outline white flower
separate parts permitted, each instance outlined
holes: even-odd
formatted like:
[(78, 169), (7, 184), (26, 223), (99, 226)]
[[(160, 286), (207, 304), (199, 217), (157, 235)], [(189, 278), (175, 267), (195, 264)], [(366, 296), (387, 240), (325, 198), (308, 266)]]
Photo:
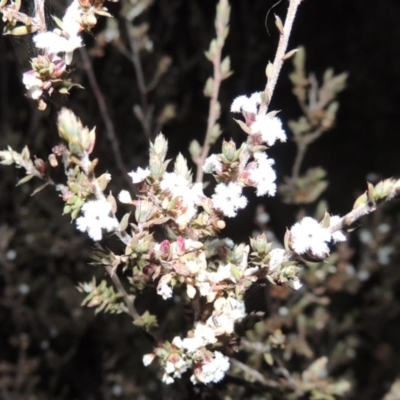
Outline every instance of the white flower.
[(288, 285), (293, 289), (297, 291), (298, 290), (302, 287), (302, 284), (299, 279), (294, 279), (296, 280), (289, 280)]
[(205, 361), (201, 367), (201, 370), (197, 377), (200, 381), (206, 384), (209, 383), (214, 382), (216, 383), (220, 381), (224, 378), (226, 371), (228, 371), (230, 366), (229, 359), (226, 355), (225, 357), (220, 351), (214, 351), (214, 358), (208, 361)]
[(174, 380), (169, 374), (165, 373), (164, 373), (162, 378), (162, 382), (164, 382), (166, 384), (171, 384), (175, 381)]
[(154, 353), (150, 353), (145, 355), (144, 354), (142, 361), (143, 361), (143, 365), (146, 366), (150, 365), (156, 356)]
[(173, 172), (171, 173), (164, 173), (163, 177), (160, 183), (160, 188), (164, 191), (168, 191), (173, 197), (182, 196), (191, 196), (189, 184), (188, 180), (183, 176), (177, 174)]
[(236, 321), (240, 320), (246, 316), (245, 306), (244, 302), (239, 300), (232, 297), (228, 297), (228, 302), (232, 310), (232, 315), (235, 321)]
[(284, 262), (288, 260), (288, 258), (284, 249), (276, 248), (272, 250), (271, 250), (269, 254), (270, 258), (269, 265), (269, 272), (273, 272), (277, 270), (280, 265)]
[(282, 123), (280, 119), (276, 117), (272, 117), (268, 115), (257, 115), (255, 121), (251, 124), (250, 129), (253, 134), (261, 134), (263, 142), (270, 146), (274, 145), (277, 140), (284, 142), (287, 140), (286, 135), (282, 127)]
[(267, 157), (266, 153), (262, 152), (255, 152), (253, 156), (259, 167), (249, 169), (249, 178), (256, 188), (257, 189), (256, 194), (258, 196), (262, 196), (266, 194), (274, 196), (276, 192), (276, 186), (275, 182), (276, 178), (276, 174), (272, 166), (274, 164), (274, 160)]
[(121, 190), (118, 196), (119, 201), (122, 203), (128, 204), (132, 202), (132, 199), (129, 192), (126, 190)]
[(180, 214), (175, 220), (179, 227), (184, 227), (195, 217), (197, 213), (197, 209), (193, 203), (189, 201), (187, 202), (183, 201), (182, 204), (184, 208), (183, 210), (181, 207), (181, 210)]
[(222, 171), (222, 163), (218, 160), (218, 156), (215, 154), (213, 154), (206, 159), (202, 168), (204, 173), (212, 173), (216, 172), (217, 173)]
[(232, 266), (229, 262), (228, 264), (219, 266), (217, 272), (212, 272), (208, 273), (209, 279), (214, 283), (218, 283), (224, 280), (228, 280), (229, 279), (233, 281), (236, 281), (234, 277), (233, 278), (231, 270)]
[(199, 348), (203, 347), (208, 344), (206, 343), (205, 343), (204, 339), (203, 339), (199, 337), (190, 337), (192, 338), (187, 338), (183, 339), (183, 347), (188, 353), (192, 353), (199, 349)]
[(225, 216), (230, 217), (235, 217), (239, 209), (243, 209), (247, 204), (247, 198), (242, 195), (242, 187), (236, 183), (230, 182), (228, 185), (221, 183), (218, 184), (215, 189), (215, 193), (212, 197), (212, 200), (214, 208), (222, 212)]
[[(346, 241), (346, 237), (343, 232), (339, 230), (332, 233), (332, 238), (335, 243), (340, 242)], [(330, 226), (333, 226), (341, 220), (341, 217), (339, 216), (330, 216)]]
[(196, 293), (196, 288), (193, 286), (188, 284), (186, 290), (187, 294), (190, 299), (193, 299), (195, 297)]
[(117, 219), (113, 216), (110, 217), (111, 208), (111, 204), (105, 200), (92, 200), (94, 201), (89, 201), (84, 204), (81, 210), (84, 215), (78, 218), (76, 221), (78, 229), (83, 232), (87, 231), (88, 234), (93, 240), (98, 241), (102, 239), (102, 229), (105, 229), (108, 233), (118, 228), (119, 225)]
[(200, 206), (201, 204), (202, 199), (206, 198), (205, 197), (203, 190), (203, 183), (201, 182), (200, 182), (193, 184), (193, 186), (191, 188), (191, 195), (190, 197), (196, 205)]
[(165, 274), (167, 275), (162, 276), (157, 286), (157, 291), (158, 295), (162, 296), (164, 300), (171, 298), (173, 293), (172, 288), (169, 284), (172, 278), (173, 277), (169, 274)]
[(203, 341), (204, 345), (217, 343), (217, 340), (216, 335), (214, 329), (208, 325), (201, 322), (197, 322), (194, 330), (193, 337), (198, 338), (199, 338)]
[(68, 39), (57, 34), (53, 32), (42, 32), (35, 35), (33, 39), (36, 47), (41, 49), (45, 49), (52, 54), (56, 54), (62, 52), (66, 52), (65, 59), (65, 63), (70, 64), (72, 60), (72, 55), (73, 51), (77, 48), (82, 47), (82, 40), (80, 36), (76, 35), (71, 35)]
[(31, 70), (32, 71), (25, 72), (23, 75), (23, 83), (25, 86), (28, 92), (27, 96), (33, 99), (33, 100), (37, 100), (42, 96), (43, 92), (42, 88), (43, 86), (43, 81), (36, 77), (36, 75), (35, 71)]
[(130, 173), (127, 174), (132, 178), (132, 183), (135, 184), (139, 183), (143, 181), (150, 175), (150, 171), (149, 168), (143, 169), (139, 167), (136, 171), (136, 172), (133, 171)]
[(248, 97), (244, 95), (236, 97), (232, 103), (231, 108), (231, 112), (233, 112), (238, 113), (243, 111), (244, 112), (255, 114), (257, 113), (257, 107), (261, 102), (261, 92), (255, 92), (257, 93), (253, 93), (250, 97)]
[(314, 219), (310, 217), (306, 217), (293, 226), (290, 231), (291, 247), (297, 254), (302, 254), (309, 251), (315, 256), (323, 258), (329, 254), (329, 248), (327, 243), (331, 241), (332, 236), (328, 229), (324, 228)]
[(78, 21), (80, 20), (81, 16), (81, 8), (78, 0), (74, 0), (68, 8), (64, 16), (62, 21), (62, 25), (63, 31), (67, 32), (70, 36), (73, 35), (77, 35), (81, 30), (81, 25)]

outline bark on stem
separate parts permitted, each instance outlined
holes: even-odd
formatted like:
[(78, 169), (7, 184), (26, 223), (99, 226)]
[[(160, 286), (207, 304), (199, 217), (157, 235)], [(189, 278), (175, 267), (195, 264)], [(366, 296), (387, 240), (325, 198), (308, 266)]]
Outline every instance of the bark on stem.
[(291, 31), (298, 7), (302, 0), (290, 0), (289, 6), (283, 29), (283, 34), (280, 35), (280, 39), (278, 45), (277, 51), (275, 57), (271, 74), (267, 82), (264, 92), (267, 102), (263, 102), (260, 107), (258, 114), (263, 116), (267, 112), (269, 103), (271, 100), (284, 60), (283, 57), (285, 56)]

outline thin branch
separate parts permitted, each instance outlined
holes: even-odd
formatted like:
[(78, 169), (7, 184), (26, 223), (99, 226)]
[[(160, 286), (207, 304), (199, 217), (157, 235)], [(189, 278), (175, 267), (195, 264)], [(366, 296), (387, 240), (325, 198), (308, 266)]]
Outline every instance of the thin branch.
[(332, 233), (349, 227), (356, 221), (362, 217), (376, 210), (376, 205), (367, 203), (362, 205), (351, 211), (340, 219), (336, 224), (332, 225), (329, 229)]
[(39, 32), (46, 32), (47, 30), (45, 18), (44, 7), (44, 0), (34, 0), (35, 8), (35, 17), (34, 17), (37, 22), (37, 24)]
[(283, 57), (285, 56), (291, 31), (298, 7), (302, 0), (290, 0), (289, 6), (285, 22), (283, 29), (283, 34), (281, 34), (271, 73), (269, 77), (264, 91), (265, 97), (267, 101), (262, 103), (259, 110), (259, 115), (263, 115), (267, 112), (269, 103), (271, 100), (284, 60)]
[(124, 301), (128, 309), (128, 311), (130, 315), (134, 321), (140, 318), (139, 314), (134, 306), (134, 297), (128, 295), (118, 276), (114, 271), (113, 273), (113, 268), (110, 266), (105, 266), (105, 268), (107, 272), (112, 280), (119, 293), (123, 296)]
[(267, 379), (258, 371), (243, 363), (236, 359), (232, 358), (230, 360), (233, 366), (239, 369), (244, 373), (263, 385), (268, 386), (272, 388), (278, 388), (281, 386), (277, 382)]
[[(117, 274), (113, 272), (113, 267), (109, 266), (104, 267), (112, 280), (119, 293), (123, 296), (124, 301), (128, 309), (129, 314), (134, 322), (141, 317), (134, 306), (134, 296), (129, 296), (121, 282)], [(144, 329), (140, 328), (141, 332), (144, 334), (145, 338), (149, 341), (151, 345), (156, 346), (157, 342), (156, 338)]]
[(295, 160), (293, 165), (291, 178), (296, 179), (299, 177), (300, 173), (301, 166), (305, 156), (306, 151), (308, 147), (308, 146), (302, 143), (297, 143), (297, 151)]
[(129, 21), (126, 19), (125, 24), (129, 40), (131, 50), (130, 57), (135, 69), (137, 82), (141, 100), (141, 106), (143, 117), (140, 121), (145, 134), (149, 140), (151, 137), (151, 114), (149, 109), (148, 98), (148, 89), (146, 85), (140, 55), (140, 50), (137, 38), (133, 35), (132, 31), (132, 27)]
[(111, 146), (112, 151), (116, 162), (117, 167), (128, 184), (131, 189), (134, 189), (130, 177), (129, 179), (128, 171), (122, 157), (120, 150), (120, 144), (116, 134), (115, 129), (106, 104), (105, 99), (102, 93), (94, 73), (90, 58), (85, 48), (81, 48), (79, 49), (83, 64), (83, 68), (84, 68), (88, 77), (90, 85), (97, 101), (101, 116), (106, 129), (106, 134)]
[[(201, 154), (196, 161), (197, 166), (196, 177), (196, 182), (202, 182), (203, 178), (203, 170), (202, 168), (211, 148), (211, 144), (210, 137), (214, 126), (219, 116), (218, 96), (222, 80), (221, 66), (222, 50), (222, 44), (215, 49), (215, 53), (212, 61), (213, 65), (213, 88), (210, 100), (206, 134), (203, 145)], [(223, 21), (217, 19), (218, 23), (216, 27), (217, 29), (217, 38), (221, 37), (225, 28)]]
[(292, 170), (292, 174), (291, 178), (297, 179), (300, 175), (301, 166), (303, 162), (306, 152), (310, 144), (319, 138), (327, 129), (323, 127), (320, 127), (315, 131), (309, 134), (300, 142), (296, 142), (297, 146), (297, 152), (293, 166)]

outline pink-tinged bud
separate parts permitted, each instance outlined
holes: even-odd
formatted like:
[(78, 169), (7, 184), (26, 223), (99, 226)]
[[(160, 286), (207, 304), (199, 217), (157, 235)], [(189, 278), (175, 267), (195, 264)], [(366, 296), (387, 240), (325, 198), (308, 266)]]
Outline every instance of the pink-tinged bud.
[(145, 266), (142, 271), (143, 273), (144, 274), (150, 276), (155, 272), (156, 266), (153, 264), (149, 264)]
[(61, 156), (62, 155), (64, 150), (65, 150), (65, 146), (61, 144), (62, 145), (57, 145), (52, 148), (52, 152), (57, 156)]
[(181, 358), (181, 356), (180, 355), (176, 353), (172, 353), (169, 358), (169, 361), (174, 364), (176, 364)]
[(170, 242), (167, 240), (163, 240), (160, 245), (161, 257), (164, 258), (168, 258), (170, 254)]
[(177, 242), (177, 250), (178, 254), (185, 254), (186, 250), (185, 239), (181, 236), (180, 235), (177, 239), (176, 244)]
[(46, 170), (46, 166), (44, 161), (42, 159), (38, 158), (37, 157), (34, 161), (34, 164), (37, 170), (42, 174), (44, 174)]
[(58, 166), (58, 162), (56, 156), (54, 154), (50, 154), (48, 157), (49, 162), (51, 166), (52, 167), (56, 167)]

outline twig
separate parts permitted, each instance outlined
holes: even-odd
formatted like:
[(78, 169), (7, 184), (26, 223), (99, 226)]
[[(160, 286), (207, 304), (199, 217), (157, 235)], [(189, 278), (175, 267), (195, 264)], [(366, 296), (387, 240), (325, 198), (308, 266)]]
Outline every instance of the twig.
[(35, 8), (35, 20), (36, 20), (39, 32), (46, 32), (47, 30), (45, 18), (44, 7), (44, 0), (34, 0)]
[(293, 165), (291, 178), (293, 179), (297, 179), (299, 177), (301, 165), (304, 159), (306, 151), (308, 147), (308, 145), (303, 143), (297, 143), (297, 152), (295, 160)]
[(335, 232), (351, 226), (352, 224), (363, 216), (368, 214), (376, 210), (376, 205), (367, 203), (362, 205), (351, 211), (340, 219), (336, 224), (332, 225), (329, 229), (331, 232)]
[[(221, 66), (222, 44), (215, 49), (215, 53), (212, 61), (213, 65), (213, 88), (210, 100), (209, 111), (206, 134), (203, 145), (201, 154), (196, 161), (197, 166), (196, 177), (196, 182), (202, 182), (203, 178), (203, 170), (202, 168), (211, 148), (210, 136), (211, 136), (213, 126), (214, 127), (219, 115), (218, 98), (219, 90), (221, 85), (222, 79)], [(223, 32), (226, 28), (222, 20), (217, 18), (216, 28), (217, 38), (223, 37)]]
[[(134, 322), (141, 317), (134, 306), (134, 296), (129, 296), (121, 282), (117, 274), (113, 272), (113, 267), (109, 266), (104, 267), (112, 280), (119, 293), (123, 296), (124, 301), (128, 309), (129, 314)], [(151, 345), (155, 346), (157, 345), (157, 341), (155, 337), (145, 330), (146, 329), (141, 328), (140, 330), (144, 335)]]
[(265, 97), (266, 102), (262, 102), (258, 114), (263, 115), (267, 112), (269, 103), (270, 102), (284, 61), (283, 57), (285, 56), (291, 31), (296, 14), (298, 6), (302, 0), (290, 0), (289, 6), (283, 29), (283, 34), (281, 34), (271, 73), (269, 77), (264, 91)]
[(141, 102), (141, 106), (143, 118), (139, 119), (142, 125), (142, 127), (147, 138), (151, 138), (151, 121), (149, 109), (148, 99), (147, 95), (148, 91), (145, 80), (141, 61), (140, 56), (140, 49), (137, 40), (132, 33), (132, 27), (129, 21), (126, 19), (125, 23), (130, 45), (131, 50), (130, 59), (134, 66), (136, 74), (136, 78), (140, 94)]
[(264, 385), (267, 386), (274, 388), (278, 388), (280, 386), (278, 383), (271, 380), (266, 379), (261, 373), (245, 364), (236, 359), (231, 358), (231, 362), (234, 367), (236, 367), (253, 378), (255, 381), (259, 382)]
[(134, 298), (130, 297), (126, 291), (120, 280), (118, 276), (114, 271), (113, 273), (113, 268), (110, 266), (105, 266), (105, 268), (107, 272), (112, 280), (119, 293), (123, 296), (124, 301), (128, 309), (129, 313), (133, 320), (137, 320), (140, 316), (133, 304), (134, 300)]
[(310, 133), (300, 141), (296, 142), (297, 146), (297, 152), (295, 160), (293, 165), (292, 172), (292, 178), (298, 178), (300, 175), (300, 171), (302, 163), (309, 145), (319, 138), (327, 129), (323, 127), (321, 127), (314, 131), (315, 132)]
[(85, 48), (81, 48), (79, 49), (83, 64), (83, 68), (84, 68), (88, 77), (90, 85), (97, 101), (106, 130), (106, 134), (111, 146), (112, 151), (115, 159), (117, 167), (132, 190), (133, 188), (132, 182), (129, 177), (128, 172), (120, 152), (120, 144), (116, 134), (114, 126), (107, 108), (105, 100), (95, 76), (90, 58)]

